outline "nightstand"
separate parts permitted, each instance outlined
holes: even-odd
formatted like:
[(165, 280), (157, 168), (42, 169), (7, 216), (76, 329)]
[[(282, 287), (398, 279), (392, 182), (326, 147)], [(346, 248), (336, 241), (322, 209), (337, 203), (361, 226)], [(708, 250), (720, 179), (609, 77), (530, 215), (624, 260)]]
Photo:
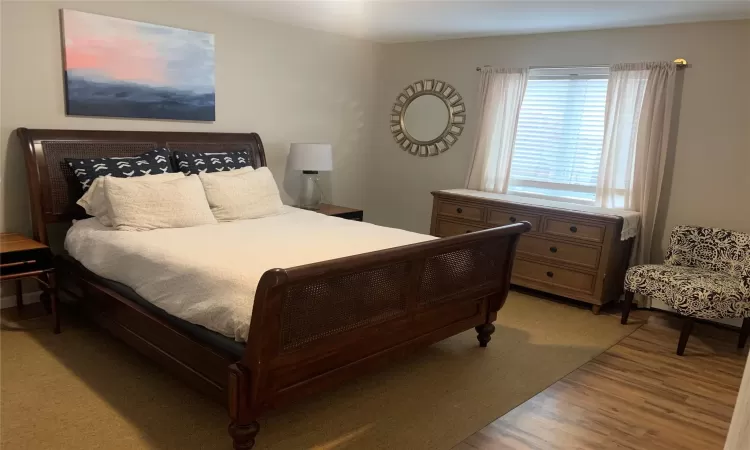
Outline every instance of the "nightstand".
[(321, 203), (318, 210), (316, 212), (327, 215), (346, 219), (351, 220), (359, 221), (363, 221), (363, 210)]
[(16, 303), (19, 310), (23, 308), (23, 293), (21, 280), (25, 278), (34, 278), (39, 282), (48, 298), (54, 322), (54, 333), (60, 333), (60, 327), (58, 308), (58, 302), (54, 269), (52, 262), (52, 253), (47, 246), (19, 234), (13, 233), (0, 233), (0, 281), (14, 280), (16, 289)]

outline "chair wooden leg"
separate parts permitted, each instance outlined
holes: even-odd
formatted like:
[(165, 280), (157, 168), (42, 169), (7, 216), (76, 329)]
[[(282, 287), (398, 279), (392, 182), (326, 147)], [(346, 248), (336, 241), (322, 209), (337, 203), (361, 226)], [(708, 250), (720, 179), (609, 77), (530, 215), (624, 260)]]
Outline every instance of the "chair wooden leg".
[(48, 273), (48, 292), (50, 300), (52, 317), (53, 319), (53, 332), (58, 335), (61, 332), (59, 310), (59, 298), (57, 294), (56, 276), (55, 273)]
[(738, 347), (741, 349), (745, 347), (747, 340), (750, 335), (750, 317), (743, 319), (742, 327), (740, 333)]
[(694, 323), (694, 319), (691, 317), (684, 317), (682, 329), (679, 340), (677, 351), (677, 355), (682, 356), (685, 350), (687, 342), (692, 331)]
[(621, 324), (627, 324), (628, 319), (634, 297), (634, 293), (632, 292), (626, 291), (622, 307), (622, 313)]
[(39, 276), (40, 285), (42, 292), (40, 296), (40, 301), (42, 305), (47, 313), (52, 313), (51, 304), (51, 297), (49, 287), (49, 277), (47, 273), (45, 273)]

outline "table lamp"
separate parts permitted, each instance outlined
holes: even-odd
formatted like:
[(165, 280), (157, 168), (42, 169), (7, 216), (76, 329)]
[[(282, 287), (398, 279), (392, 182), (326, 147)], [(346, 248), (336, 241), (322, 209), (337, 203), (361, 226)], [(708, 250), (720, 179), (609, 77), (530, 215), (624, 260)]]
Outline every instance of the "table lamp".
[(289, 162), (291, 170), (298, 170), (302, 171), (300, 189), (298, 203), (299, 207), (307, 209), (317, 210), (322, 200), (323, 195), (318, 182), (318, 171), (332, 171), (332, 146), (329, 144), (311, 143), (292, 143), (290, 147)]

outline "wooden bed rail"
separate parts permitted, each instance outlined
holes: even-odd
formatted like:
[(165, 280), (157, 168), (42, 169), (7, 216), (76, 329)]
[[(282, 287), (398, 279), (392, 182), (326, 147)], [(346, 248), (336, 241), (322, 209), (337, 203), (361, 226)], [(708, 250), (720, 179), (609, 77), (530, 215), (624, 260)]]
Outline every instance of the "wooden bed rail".
[(515, 248), (520, 234), (530, 229), (530, 224), (523, 222), (466, 235), (436, 240), (285, 269), (271, 269), (263, 275), (257, 289), (246, 350), (242, 360), (230, 368), (229, 409), (233, 425), (229, 428), (237, 448), (251, 448), (248, 444), (258, 430), (256, 418), (266, 410), (291, 403), (300, 397), (331, 387), (396, 357), (469, 329), (476, 326), (480, 345), (486, 346), (494, 329), (493, 322), (507, 295)]

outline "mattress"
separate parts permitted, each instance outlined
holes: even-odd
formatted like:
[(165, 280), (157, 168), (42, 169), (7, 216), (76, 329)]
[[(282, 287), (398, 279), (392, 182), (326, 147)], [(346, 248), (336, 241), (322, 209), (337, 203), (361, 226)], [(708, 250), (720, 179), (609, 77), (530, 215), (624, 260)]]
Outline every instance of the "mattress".
[(111, 290), (137, 304), (147, 310), (152, 314), (163, 319), (175, 328), (191, 336), (197, 340), (234, 357), (238, 360), (242, 357), (245, 349), (245, 343), (236, 341), (228, 337), (207, 329), (199, 325), (194, 324), (167, 313), (142, 297), (126, 285), (105, 278), (97, 277), (98, 282), (103, 286)]
[(282, 214), (263, 218), (186, 228), (161, 229), (144, 232), (117, 231), (104, 226), (95, 218), (78, 221), (68, 230), (65, 241), (66, 251), (87, 269), (101, 277), (123, 284), (156, 307), (173, 316), (241, 342), (245, 341), (248, 333), (256, 287), (263, 273), (271, 268), (286, 268), (435, 239), (431, 236), (354, 221), (347, 220), (286, 206)]

